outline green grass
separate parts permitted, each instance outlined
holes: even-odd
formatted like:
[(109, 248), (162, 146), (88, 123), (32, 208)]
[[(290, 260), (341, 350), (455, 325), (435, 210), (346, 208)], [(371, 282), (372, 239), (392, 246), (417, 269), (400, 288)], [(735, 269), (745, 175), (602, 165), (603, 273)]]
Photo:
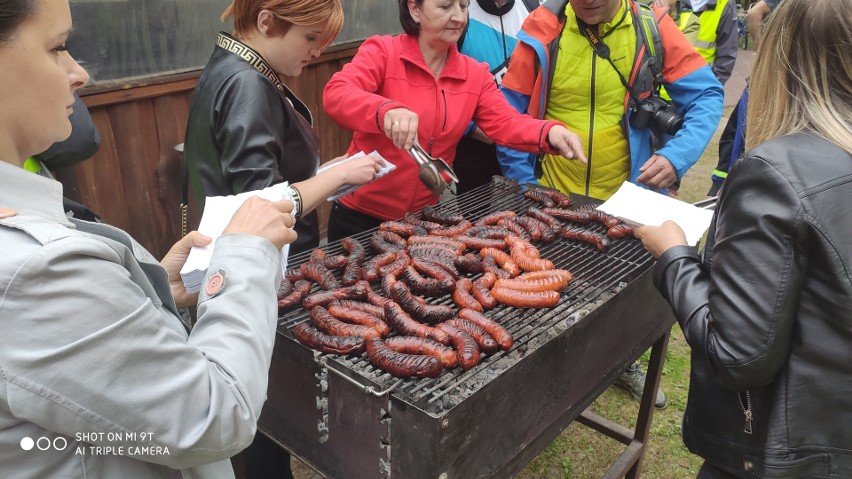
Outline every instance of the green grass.
[[(681, 479), (694, 478), (703, 460), (686, 450), (681, 439), (681, 424), (689, 387), (689, 348), (679, 327), (675, 326), (672, 331), (661, 381), (661, 386), (667, 395), (668, 403), (666, 409), (655, 409), (649, 442), (644, 459), (641, 477), (652, 479)], [(578, 423), (573, 423), (518, 475), (516, 479), (582, 479), (599, 478), (605, 473), (625, 446)], [(718, 155), (718, 135), (716, 135), (698, 162), (684, 176), (680, 191), (681, 199), (691, 203), (705, 198), (710, 185), (710, 176), (717, 163)], [(638, 411), (638, 401), (625, 391), (616, 387), (611, 387), (592, 404), (592, 411), (627, 427), (634, 427)], [(732, 107), (725, 110), (721, 124), (724, 125)], [(647, 362), (647, 353), (642, 359), (644, 368)]]

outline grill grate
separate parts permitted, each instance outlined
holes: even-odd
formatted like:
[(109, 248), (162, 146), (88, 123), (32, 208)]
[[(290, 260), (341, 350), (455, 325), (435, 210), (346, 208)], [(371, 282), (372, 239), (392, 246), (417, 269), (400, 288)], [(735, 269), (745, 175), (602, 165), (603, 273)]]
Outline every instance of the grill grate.
[[(512, 333), (515, 343), (510, 350), (483, 356), (479, 364), (466, 372), (458, 368), (446, 370), (437, 378), (400, 379), (383, 372), (371, 364), (365, 352), (355, 358), (315, 353), (318, 360), (336, 364), (338, 369), (351, 371), (348, 375), (367, 388), (394, 391), (429, 412), (437, 414), (450, 409), (475, 392), (524, 356), (574, 324), (603, 303), (648, 268), (653, 260), (636, 239), (614, 240), (606, 253), (599, 252), (591, 245), (567, 240), (561, 237), (551, 244), (536, 243), (542, 257), (552, 260), (556, 268), (568, 269), (574, 276), (574, 280), (562, 294), (561, 301), (552, 309), (520, 309), (499, 305), (486, 313)], [(437, 210), (463, 214), (471, 222), (494, 211), (512, 210), (520, 214), (538, 204), (524, 197), (518, 183), (495, 176), (492, 182), (436, 206)], [(291, 337), (290, 329), (296, 324), (309, 319), (308, 311), (296, 309), (279, 318), (279, 331)], [(375, 229), (353, 236), (368, 250), (368, 258), (372, 256), (369, 239)], [(345, 254), (338, 241), (323, 247), (328, 254)], [(306, 261), (311, 252), (305, 252), (290, 258), (290, 265), (296, 266)], [(432, 304), (453, 304), (450, 294), (440, 298), (429, 298)], [(593, 223), (583, 227), (604, 235), (607, 231), (601, 224)], [(572, 208), (595, 203), (582, 196)]]

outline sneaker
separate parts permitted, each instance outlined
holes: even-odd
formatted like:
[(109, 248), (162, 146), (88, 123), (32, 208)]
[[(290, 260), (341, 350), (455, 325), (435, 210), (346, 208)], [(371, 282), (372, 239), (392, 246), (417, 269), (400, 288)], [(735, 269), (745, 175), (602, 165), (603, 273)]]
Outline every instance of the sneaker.
[[(646, 375), (640, 368), (637, 363), (633, 363), (621, 374), (615, 383), (625, 389), (637, 398), (641, 398), (644, 390)], [(657, 388), (655, 403), (656, 408), (664, 408), (667, 404), (667, 399), (661, 388)]]

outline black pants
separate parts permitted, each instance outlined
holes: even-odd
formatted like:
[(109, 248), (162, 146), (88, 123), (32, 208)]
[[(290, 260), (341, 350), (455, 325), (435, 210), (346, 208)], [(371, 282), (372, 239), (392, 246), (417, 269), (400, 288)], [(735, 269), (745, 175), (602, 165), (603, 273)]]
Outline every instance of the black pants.
[(293, 479), (290, 463), (290, 454), (285, 450), (259, 432), (257, 432), (253, 442), (240, 455), (240, 461), (244, 474), (241, 476), (245, 479)]
[(332, 242), (379, 226), (384, 220), (362, 213), (346, 207), (338, 202), (334, 202), (330, 212), (328, 226), (328, 241)]
[(459, 179), (456, 189), (458, 195), (490, 182), (493, 175), (502, 176), (502, 171), (497, 160), (495, 144), (489, 145), (471, 138), (463, 137), (458, 144), (456, 155), (453, 165), (453, 169)]

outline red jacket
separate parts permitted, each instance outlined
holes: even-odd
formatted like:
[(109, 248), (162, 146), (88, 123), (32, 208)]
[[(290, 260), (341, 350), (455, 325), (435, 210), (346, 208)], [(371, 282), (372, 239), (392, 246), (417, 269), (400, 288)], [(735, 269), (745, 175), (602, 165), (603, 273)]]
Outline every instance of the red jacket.
[(472, 119), (494, 142), (522, 151), (558, 153), (550, 147), (547, 141), (549, 130), (560, 122), (539, 120), (517, 112), (503, 97), (486, 65), (461, 54), (452, 46), (445, 66), (437, 80), (426, 65), (415, 37), (404, 34), (397, 36), (373, 36), (363, 43), (354, 58), (330, 79), (323, 93), (324, 111), (341, 126), (355, 132), (348, 153), (378, 151), (384, 158), (398, 166), (390, 174), (361, 188), (340, 200), (346, 207), (386, 220), (401, 218), (405, 212), (415, 211), (438, 200), (419, 179), (417, 165), (407, 152), (394, 146), (382, 129), (384, 114), (392, 108), (406, 107), (419, 115), (418, 141), (431, 156), (442, 158), (452, 166), (458, 143)]

